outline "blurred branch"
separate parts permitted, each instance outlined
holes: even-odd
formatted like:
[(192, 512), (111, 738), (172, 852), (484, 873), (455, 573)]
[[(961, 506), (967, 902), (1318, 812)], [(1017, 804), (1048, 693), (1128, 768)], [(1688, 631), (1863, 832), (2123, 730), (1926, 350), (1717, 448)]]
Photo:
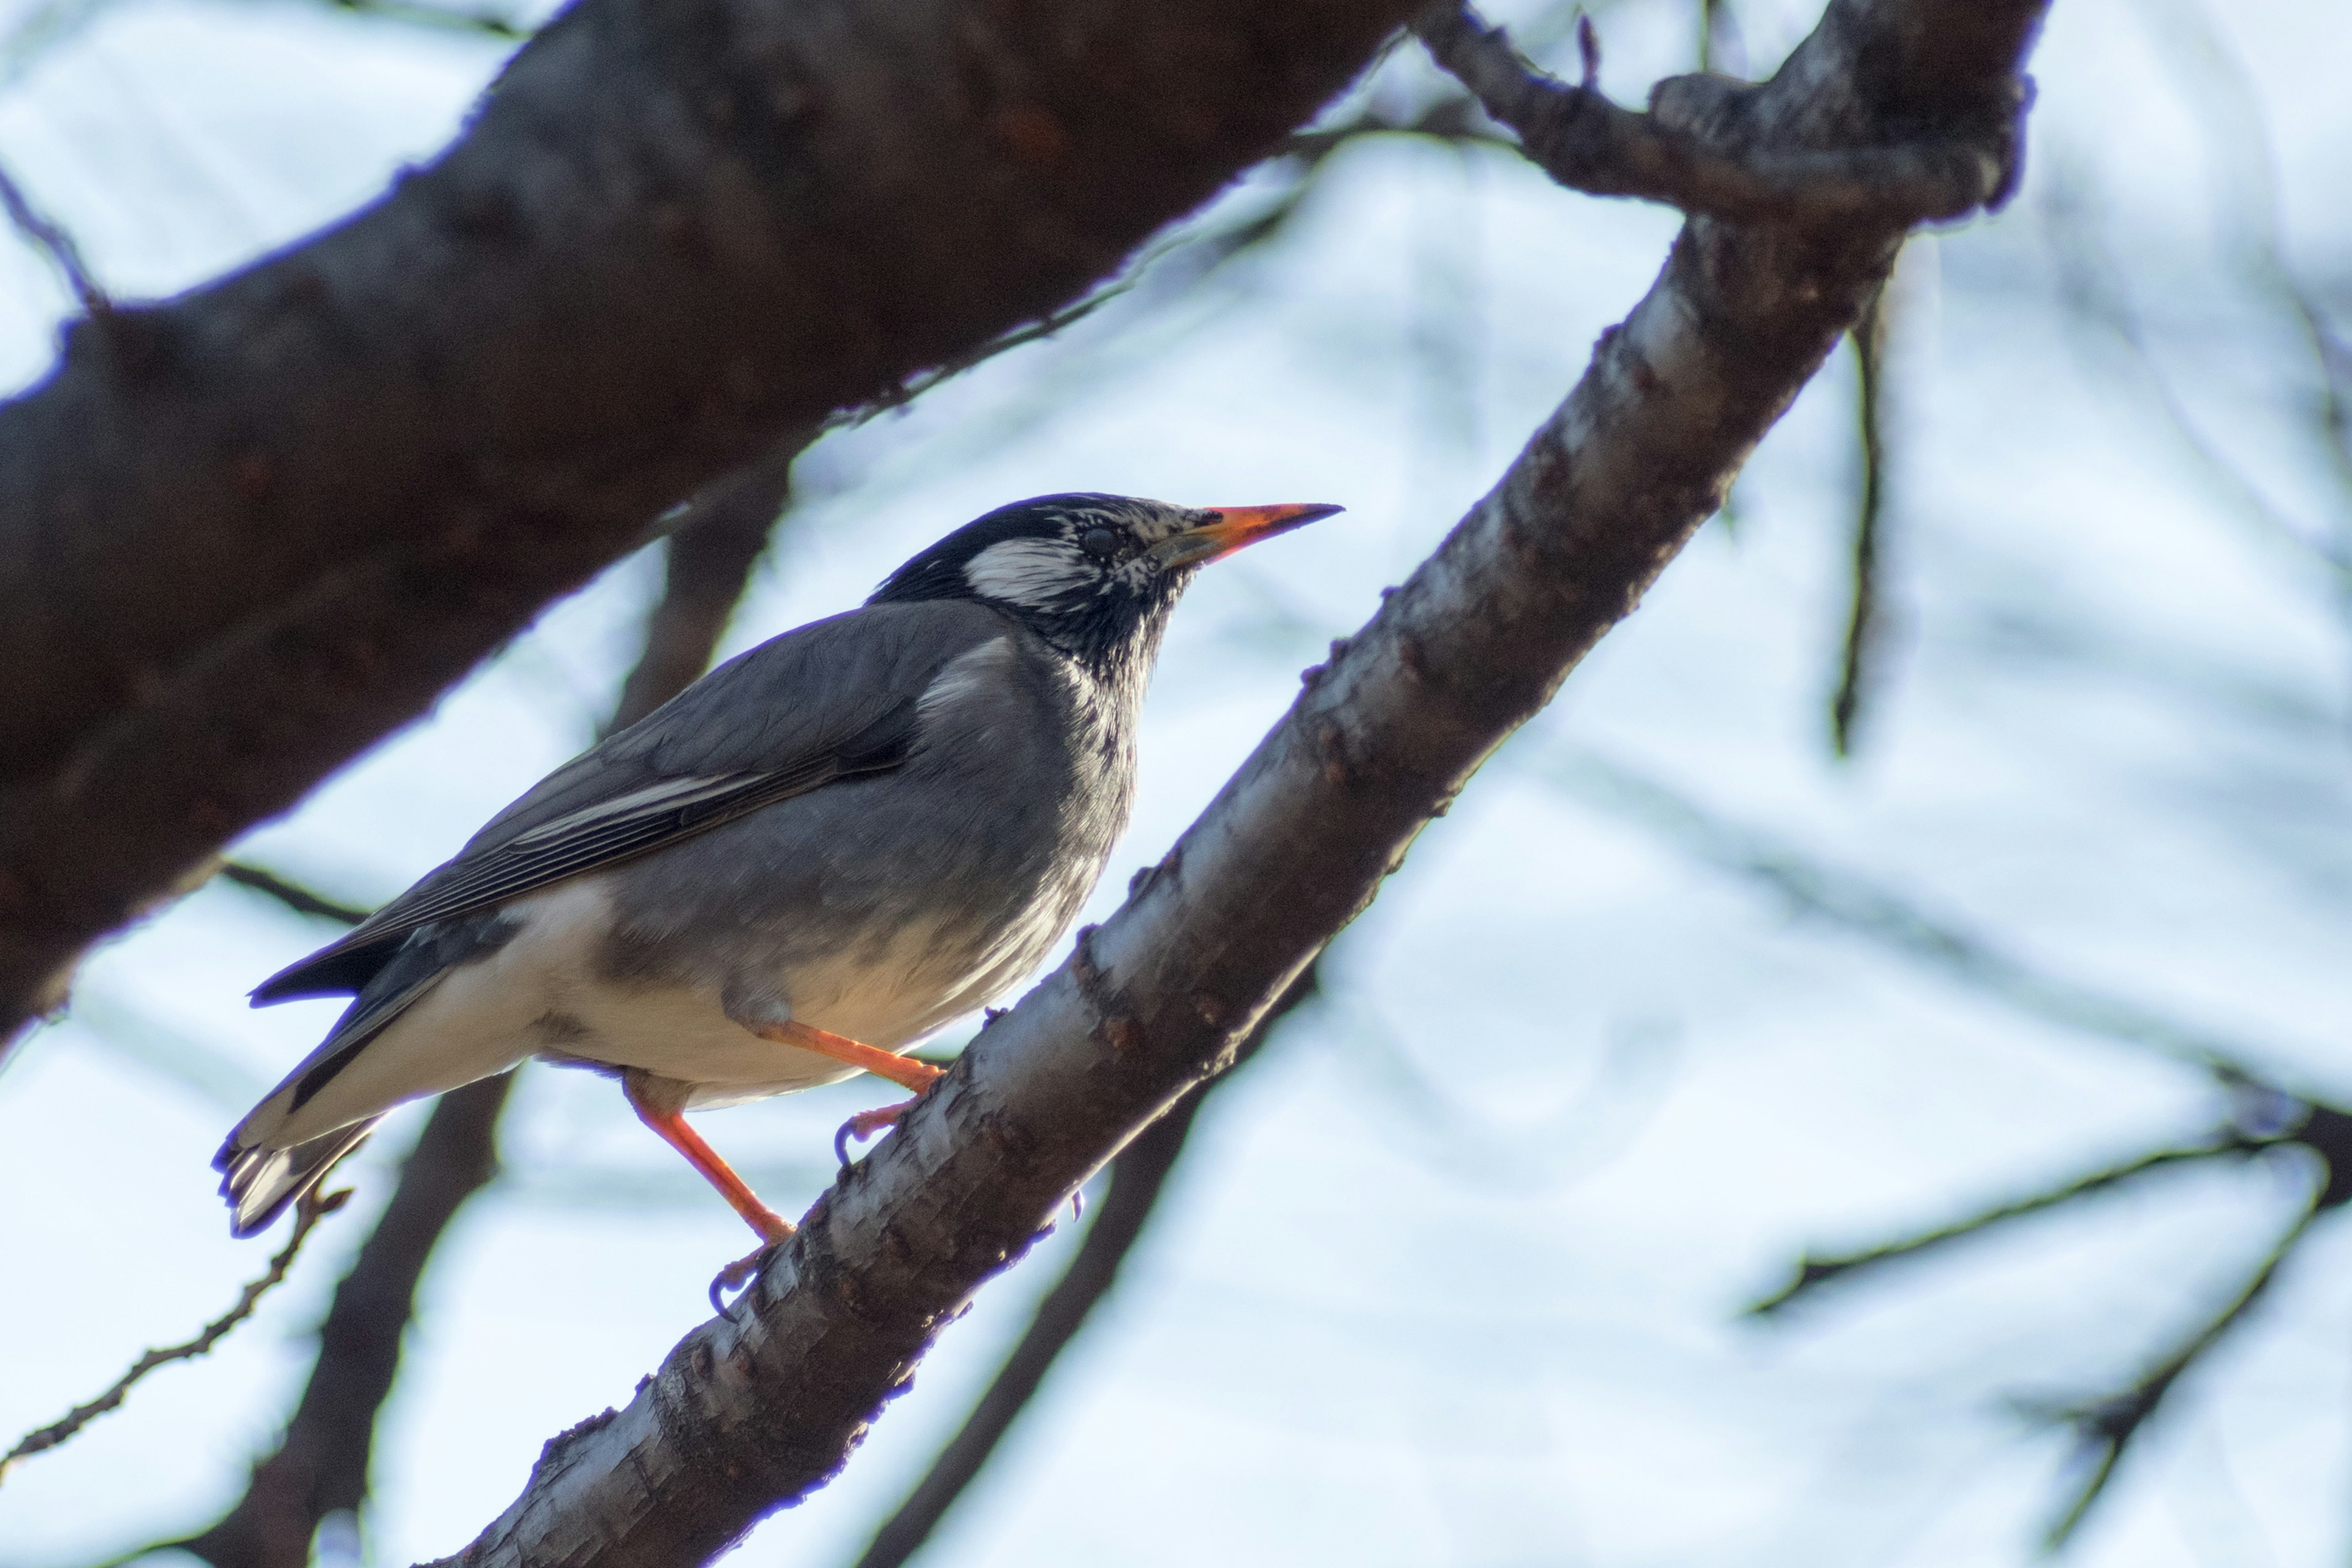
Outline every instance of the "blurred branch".
[(518, 42), (530, 37), (533, 30), (512, 14), (497, 10), (440, 5), (426, 0), (320, 0), (331, 9), (404, 25), (478, 34)]
[[(1258, 1017), (1375, 893), (1416, 837), (1641, 596), (1719, 500), (1725, 486), (1883, 284), (1907, 225), (1895, 210), (1872, 208), (1832, 233), (1692, 221), (1630, 318), (1601, 338), (1586, 372), (1489, 492), (1351, 638), (1343, 638), (1224, 790), (1104, 924), (1081, 931), (1073, 956), (986, 1030), (868, 1155), (847, 1169), (725, 1314), (687, 1334), (625, 1407), (596, 1415), (550, 1441), (516, 1500), (453, 1561), (473, 1568), (562, 1563), (572, 1568), (703, 1563), (832, 1477), (975, 1289), (1022, 1255), (1074, 1190), (1195, 1085), (1222, 1070)], [(2043, 11), (2037, 0), (1833, 0), (1819, 26), (1745, 106), (1748, 144), (1791, 153), (1882, 144), (1895, 133), (1984, 134), (1985, 162), (2005, 163), (2022, 106), (2019, 68)]]
[[(511, 1071), (443, 1094), (403, 1167), (393, 1197), (338, 1289), (322, 1327), (312, 1373), (278, 1450), (256, 1467), (245, 1494), (222, 1520), (198, 1535), (172, 1544), (221, 1568), (305, 1568), (320, 1522), (340, 1512), (356, 1511), (367, 1497), (374, 1424), (396, 1377), (417, 1287), (442, 1237), (463, 1205), (498, 1173), (497, 1126), (513, 1080)], [(676, 695), (707, 668), (788, 497), (792, 465), (807, 442), (793, 437), (766, 456), (705, 489), (671, 521), (665, 593), (646, 616), (640, 658), (624, 685), (610, 729), (625, 728)], [(221, 874), (309, 913), (356, 923), (366, 911), (345, 909), (262, 870), (230, 865)]]
[(2023, 1217), (2038, 1215), (2175, 1166), (2243, 1157), (2276, 1145), (2285, 1134), (2249, 1132), (2233, 1124), (2219, 1129), (2205, 1141), (2184, 1147), (2157, 1151), (2069, 1181), (2045, 1192), (2002, 1204), (1937, 1227), (1854, 1253), (1819, 1258), (1808, 1254), (1800, 1259), (1795, 1277), (1784, 1288), (1746, 1307), (1744, 1315), (1768, 1318), (1806, 1297), (1818, 1288), (1855, 1272), (1910, 1258)]
[[(1149, 1224), (1201, 1108), (1213, 1091), (1232, 1078), (1228, 1073), (1198, 1085), (1122, 1149), (1109, 1164), (1109, 1188), (1062, 1277), (1041, 1301), (1028, 1327), (967, 1419), (902, 1504), (877, 1530), (855, 1568), (900, 1568), (929, 1541), (1034, 1397), (1058, 1357), (1081, 1330), (1092, 1310), (1115, 1285), (1119, 1268)], [(1317, 991), (1317, 970), (1312, 964), (1296, 979), (1236, 1049), (1234, 1066), (1237, 1068), (1256, 1055), (1274, 1028)]]
[(285, 1247), (272, 1258), (267, 1272), (243, 1288), (236, 1303), (222, 1317), (206, 1325), (194, 1339), (173, 1346), (148, 1351), (108, 1389), (91, 1402), (77, 1406), (56, 1423), (30, 1433), (0, 1458), (0, 1482), (20, 1459), (58, 1447), (85, 1428), (89, 1422), (119, 1407), (131, 1388), (159, 1367), (207, 1353), (226, 1335), (253, 1314), (262, 1297), (285, 1279), (299, 1251), (320, 1219), (340, 1208), (352, 1196), (349, 1188), (326, 1193), (321, 1185), (312, 1185), (297, 1205), (295, 1226)]
[(1881, 564), (1881, 537), (1885, 469), (1882, 421), (1883, 371), (1889, 307), (1887, 290), (1881, 289), (1851, 336), (1858, 370), (1857, 416), (1861, 469), (1852, 560), (1852, 595), (1839, 679), (1831, 705), (1832, 750), (1841, 761), (1852, 757), (1857, 720), (1877, 671), (1874, 667), (1885, 639)]
[(1735, 76), (1747, 75), (1744, 39), (1729, 0), (1699, 0), (1696, 68), (1701, 74), (1720, 71)]
[(217, 874), (224, 879), (263, 894), (299, 913), (347, 925), (357, 925), (368, 917), (368, 910), (328, 898), (258, 866), (235, 861), (224, 862)]
[(666, 584), (663, 596), (646, 618), (639, 659), (625, 680), (606, 732), (633, 725), (682, 690), (707, 669), (790, 500), (792, 469), (810, 437), (797, 435), (698, 494), (666, 541)]
[(1579, 26), (1584, 79), (1575, 86), (1560, 82), (1525, 60), (1500, 29), (1489, 29), (1469, 5), (1439, 0), (1417, 16), (1413, 27), (1440, 64), (1463, 81), (1492, 117), (1519, 132), (1523, 153), (1559, 184), (1588, 195), (1639, 197), (1726, 220), (1830, 226), (1866, 217), (1913, 223), (1952, 219), (2001, 201), (2014, 188), (2016, 149), (1985, 132), (2006, 129), (2007, 113), (1989, 116), (1948, 142), (1790, 151), (1761, 143), (1746, 133), (1753, 87), (1711, 74), (1671, 79), (1654, 88), (1649, 113), (1626, 110), (1598, 90), (1599, 46), (1589, 17)]
[(2083, 1479), (2045, 1531), (2044, 1547), (2053, 1552), (2064, 1548), (2089, 1510), (2101, 1499), (2127, 1446), (2151, 1418), (2179, 1379), (2243, 1321), (2270, 1287), (2283, 1266), (2311, 1233), (2320, 1210), (2317, 1205), (2300, 1211), (2225, 1306), (2186, 1336), (2178, 1346), (2125, 1388), (2105, 1396), (2063, 1405), (2028, 1400), (2011, 1401), (2021, 1413), (2073, 1427), (2078, 1443), (2075, 1464), (2085, 1470)]
[(110, 316), (113, 308), (110, 300), (94, 279), (71, 235), (37, 209), (5, 168), (0, 166), (0, 205), (17, 232), (57, 268), (92, 321), (103, 321)]
[(1874, 942), (2011, 1008), (2063, 1027), (2143, 1048), (2209, 1072), (2224, 1085), (2274, 1089), (2263, 1062), (2285, 1058), (2279, 1049), (2219, 1033), (2121, 996), (2047, 973), (1969, 929), (1851, 870), (1832, 867), (1707, 810), (1663, 784), (1588, 752), (1560, 748), (1550, 767), (1532, 770), (1588, 804), (1643, 826), (1696, 859), (1768, 886), (1800, 911)]
[(2156, 355), (2115, 262), (2082, 205), (2080, 195), (2053, 183), (2043, 210), (2062, 300), (2075, 319), (2101, 330), (2126, 355), (2183, 453), (2241, 516), (2329, 573), (2339, 592), (2352, 591), (2352, 538), (2342, 543), (2314, 538), (2274, 505), (2258, 484), (2239, 468), (2197, 422), (2179, 389)]
[(2062, 1546), (2102, 1493), (2122, 1453), (2179, 1376), (2243, 1318), (2319, 1216), (2352, 1202), (2352, 1110), (2281, 1088), (2263, 1063), (2279, 1053), (2222, 1037), (2125, 999), (2043, 973), (1976, 934), (1848, 871), (1829, 868), (1713, 815), (1664, 786), (1589, 753), (1568, 752), (1544, 775), (1586, 802), (1647, 826), (1694, 858), (1769, 886), (1801, 914), (1822, 919), (2015, 1009), (2053, 1024), (2147, 1048), (2208, 1072), (2238, 1100), (2237, 1114), (2197, 1143), (2150, 1152), (1929, 1229), (1852, 1253), (1801, 1258), (1790, 1283), (1745, 1310), (1753, 1317), (1776, 1316), (1822, 1286), (1940, 1247), (2021, 1218), (2046, 1214), (2164, 1170), (2246, 1158), (2288, 1145), (2305, 1149), (2327, 1174), (2306, 1212), (2267, 1255), (2230, 1304), (2125, 1390), (2101, 1398), (2032, 1408), (2076, 1428), (2090, 1473), (2050, 1530), (2051, 1546)]

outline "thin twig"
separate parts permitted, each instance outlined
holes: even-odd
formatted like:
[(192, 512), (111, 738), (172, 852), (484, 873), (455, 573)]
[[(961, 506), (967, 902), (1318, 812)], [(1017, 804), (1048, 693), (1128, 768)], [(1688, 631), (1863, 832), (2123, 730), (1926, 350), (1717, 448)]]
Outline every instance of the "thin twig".
[(2176, 1165), (2245, 1156), (2275, 1145), (2283, 1135), (2254, 1134), (2233, 1126), (2221, 1128), (2206, 1142), (2184, 1147), (2158, 1151), (2068, 1182), (2049, 1191), (2000, 1205), (1925, 1232), (1857, 1252), (1822, 1258), (1801, 1258), (1795, 1277), (1782, 1289), (1744, 1309), (1743, 1316), (1769, 1317), (1834, 1279), (1907, 1258), (1988, 1230), (2009, 1221), (2037, 1215)]
[(1492, 117), (1518, 132), (1524, 153), (1561, 185), (1591, 195), (1637, 197), (1731, 221), (1832, 226), (1864, 217), (1904, 224), (1954, 219), (2004, 199), (2013, 182), (2014, 149), (1970, 141), (1816, 152), (1786, 152), (1717, 142), (1688, 125), (1748, 89), (1716, 76), (1675, 79), (1654, 91), (1650, 114), (1622, 109), (1597, 89), (1598, 46), (1587, 17), (1578, 28), (1583, 81), (1571, 87), (1533, 66), (1469, 6), (1440, 0), (1417, 17), (1413, 27), (1438, 63), (1465, 84)]
[(282, 1250), (273, 1258), (266, 1273), (245, 1286), (236, 1304), (225, 1315), (206, 1325), (197, 1336), (183, 1343), (147, 1352), (110, 1386), (94, 1400), (73, 1408), (58, 1421), (30, 1433), (0, 1458), (0, 1481), (18, 1460), (57, 1447), (79, 1433), (89, 1422), (119, 1406), (134, 1385), (162, 1366), (207, 1353), (223, 1337), (254, 1313), (262, 1296), (283, 1280), (310, 1231), (321, 1218), (341, 1207), (351, 1195), (350, 1188), (326, 1193), (315, 1185), (298, 1205), (294, 1228)]
[(332, 8), (362, 16), (415, 26), (471, 33), (518, 42), (531, 36), (532, 29), (510, 15), (494, 10), (443, 6), (423, 0), (324, 0)]
[(263, 894), (304, 915), (329, 920), (352, 927), (367, 920), (370, 910), (327, 898), (265, 868), (247, 863), (231, 861), (224, 863), (217, 873), (222, 879)]
[(2275, 1089), (2265, 1062), (2294, 1059), (2289, 1051), (2219, 1033), (2143, 1005), (2045, 972), (1968, 927), (1848, 869), (1833, 867), (1716, 815), (1654, 779), (1587, 752), (1561, 749), (1553, 765), (1533, 771), (1587, 803), (1650, 828), (1661, 837), (1704, 862), (1769, 887), (1804, 915), (1821, 919), (2021, 1012), (2075, 1031), (2130, 1045), (2207, 1071), (2225, 1086)]
[(1857, 419), (1861, 464), (1860, 490), (1852, 557), (1852, 595), (1838, 682), (1831, 705), (1832, 751), (1841, 762), (1852, 757), (1859, 715), (1876, 672), (1875, 658), (1885, 641), (1881, 552), (1885, 485), (1885, 461), (1882, 418), (1883, 367), (1888, 310), (1887, 291), (1882, 287), (1851, 335), (1858, 369)]
[(2126, 354), (2139, 373), (2142, 384), (2174, 435), (2180, 448), (2248, 521), (2328, 570), (2339, 593), (2352, 594), (2352, 553), (2332, 540), (2313, 538), (2285, 514), (2199, 424), (2183, 395), (2158, 358), (2136, 307), (2126, 291), (2116, 263), (2073, 195), (2055, 186), (2045, 206), (2046, 229), (2055, 263), (2060, 298), (2074, 318), (2103, 330)]
[(2079, 1444), (2077, 1464), (2088, 1464), (2088, 1472), (2045, 1531), (2044, 1549), (2055, 1552), (2067, 1544), (2092, 1507), (2102, 1498), (2126, 1447), (2156, 1412), (2178, 1380), (2247, 1316), (2309, 1233), (2320, 1210), (2315, 1205), (2300, 1212), (2228, 1303), (2190, 1334), (2170, 1353), (2121, 1392), (2098, 1399), (2059, 1407), (2024, 1399), (2011, 1402), (2021, 1413), (2073, 1426)]
[(96, 281), (71, 235), (34, 205), (9, 171), (0, 165), (0, 203), (16, 229), (58, 268), (88, 315), (95, 321), (109, 318), (114, 306)]

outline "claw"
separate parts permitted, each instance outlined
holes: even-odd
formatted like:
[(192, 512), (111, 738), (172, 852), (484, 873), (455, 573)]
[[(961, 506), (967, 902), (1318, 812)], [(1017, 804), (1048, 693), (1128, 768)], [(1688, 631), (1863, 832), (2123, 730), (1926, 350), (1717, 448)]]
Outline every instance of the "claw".
[(834, 1144), (840, 1165), (845, 1169), (851, 1163), (848, 1143), (854, 1139), (862, 1142), (898, 1122), (904, 1112), (917, 1101), (911, 1099), (896, 1104), (860, 1111), (845, 1121), (835, 1133)]
[(730, 1305), (724, 1299), (724, 1293), (740, 1289), (755, 1280), (768, 1259), (785, 1245), (784, 1239), (767, 1244), (750, 1254), (730, 1263), (718, 1272), (710, 1283), (709, 1296), (715, 1314), (727, 1316)]

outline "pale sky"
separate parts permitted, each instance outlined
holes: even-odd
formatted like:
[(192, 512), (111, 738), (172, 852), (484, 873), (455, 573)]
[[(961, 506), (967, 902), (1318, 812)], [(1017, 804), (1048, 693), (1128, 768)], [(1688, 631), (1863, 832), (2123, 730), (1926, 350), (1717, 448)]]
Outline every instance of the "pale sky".
[[(2295, 534), (2352, 536), (2352, 506), (2310, 437), (2308, 368), (2260, 282), (2258, 237), (2274, 202), (2236, 150), (2268, 136), (2289, 263), (2352, 321), (2352, 10), (2190, 0), (2060, 0), (2041, 48), (2028, 187), (2006, 216), (1914, 245), (1897, 283), (1891, 395), (1894, 663), (1857, 763), (1828, 759), (1823, 718), (1846, 593), (1853, 365), (1838, 355), (1742, 479), (1734, 529), (1711, 524), (1543, 717), (1491, 764), (1332, 955), (1328, 1005), (1297, 1022), (1213, 1104), (1129, 1273), (926, 1560), (961, 1564), (1970, 1564), (2024, 1561), (2062, 1487), (2066, 1447), (2014, 1402), (2108, 1393), (2231, 1293), (2308, 1187), (2292, 1161), (2187, 1172), (1857, 1282), (1767, 1328), (1738, 1319), (1801, 1255), (1885, 1240), (2201, 1131), (2223, 1108), (2203, 1077), (2137, 1048), (2037, 1018), (1817, 919), (1658, 827), (1662, 797), (1937, 912), (2051, 976), (2231, 1038), (2290, 1081), (2351, 1096), (2352, 618)], [(1038, 491), (1105, 489), (1201, 504), (1331, 500), (1349, 511), (1215, 570), (1181, 606), (1150, 705), (1139, 810), (1092, 912), (1168, 844), (1292, 698), (1297, 670), (1360, 621), (1495, 476), (1660, 265), (1672, 216), (1568, 195), (1507, 157), (1383, 144), (1349, 153), (1281, 246), (1194, 295), (1008, 357), (812, 455), (812, 489), (734, 626), (731, 649), (856, 603), (899, 559), (980, 510)], [(222, 1310), (277, 1241), (232, 1242), (206, 1161), (244, 1106), (315, 1042), (333, 1003), (247, 1011), (245, 991), (331, 933), (232, 888), (212, 887), (98, 953), (76, 1005), (0, 1079), (0, 1447)], [(0, 75), (0, 154), (125, 296), (176, 290), (332, 219), (447, 139), (501, 47), (290, 4), (123, 0)], [(394, 1565), (457, 1550), (513, 1498), (545, 1437), (627, 1394), (705, 1311), (704, 1282), (745, 1246), (740, 1225), (596, 1078), (533, 1068), (507, 1122), (508, 1177), (468, 1209), (436, 1261), (380, 1439), (368, 1561)], [(2086, 1565), (2334, 1564), (2351, 1544), (2352, 1242), (2336, 1220), (2304, 1248), (2260, 1313), (2173, 1395), (2077, 1546)], [(237, 851), (356, 901), (389, 897), (589, 738), (629, 661), (656, 563), (622, 563), (443, 701)], [(420, 1119), (410, 1111), (352, 1168), (358, 1193), (254, 1322), (0, 1487), (0, 1568), (66, 1568), (211, 1522), (270, 1443), (310, 1362), (306, 1337)], [(758, 1530), (736, 1562), (845, 1566), (955, 1424), (1066, 1255), (1066, 1233), (988, 1289), (833, 1486)], [(2277, 514), (2265, 521), (2183, 447), (2137, 362), (2058, 308), (2053, 234), (2104, 245), (2183, 410)], [(705, 1117), (701, 1126), (789, 1214), (825, 1182), (832, 1127), (889, 1092), (855, 1085)], [(1686, 7), (1628, 0), (1605, 13), (1606, 85), (1623, 101), (1689, 62)], [(66, 300), (37, 255), (0, 246), (0, 382), (38, 376)], [(1750, 58), (1775, 60), (1812, 13), (1747, 3)], [(2241, 61), (2263, 120), (2237, 119), (2225, 58)], [(1386, 91), (1424, 80), (1403, 50)]]

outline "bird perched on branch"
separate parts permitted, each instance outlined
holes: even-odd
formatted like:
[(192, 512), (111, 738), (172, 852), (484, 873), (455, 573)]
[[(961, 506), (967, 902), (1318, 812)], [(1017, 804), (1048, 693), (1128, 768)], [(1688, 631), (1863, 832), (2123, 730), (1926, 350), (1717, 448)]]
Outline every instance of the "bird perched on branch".
[[(688, 1159), (769, 1245), (793, 1232), (704, 1142), (682, 1115), (874, 1072), (920, 1094), (940, 1070), (897, 1053), (950, 1020), (981, 1006), (1035, 965), (1061, 937), (1097, 879), (1130, 811), (1139, 705), (1171, 611), (1201, 564), (1340, 509), (1300, 504), (1197, 510), (1119, 496), (1066, 493), (1007, 505), (960, 529), (898, 568), (863, 607), (784, 634), (719, 667), (645, 720), (601, 742), (500, 813), (449, 860), (337, 942), (263, 983), (254, 1003), (353, 993), (328, 1038), (233, 1131), (215, 1161), (237, 1236), (253, 1235), (316, 1182), (394, 1105), (464, 1085), (537, 1057), (615, 1073), (638, 1117)], [(904, 1105), (854, 1120), (847, 1132), (877, 1131)]]

